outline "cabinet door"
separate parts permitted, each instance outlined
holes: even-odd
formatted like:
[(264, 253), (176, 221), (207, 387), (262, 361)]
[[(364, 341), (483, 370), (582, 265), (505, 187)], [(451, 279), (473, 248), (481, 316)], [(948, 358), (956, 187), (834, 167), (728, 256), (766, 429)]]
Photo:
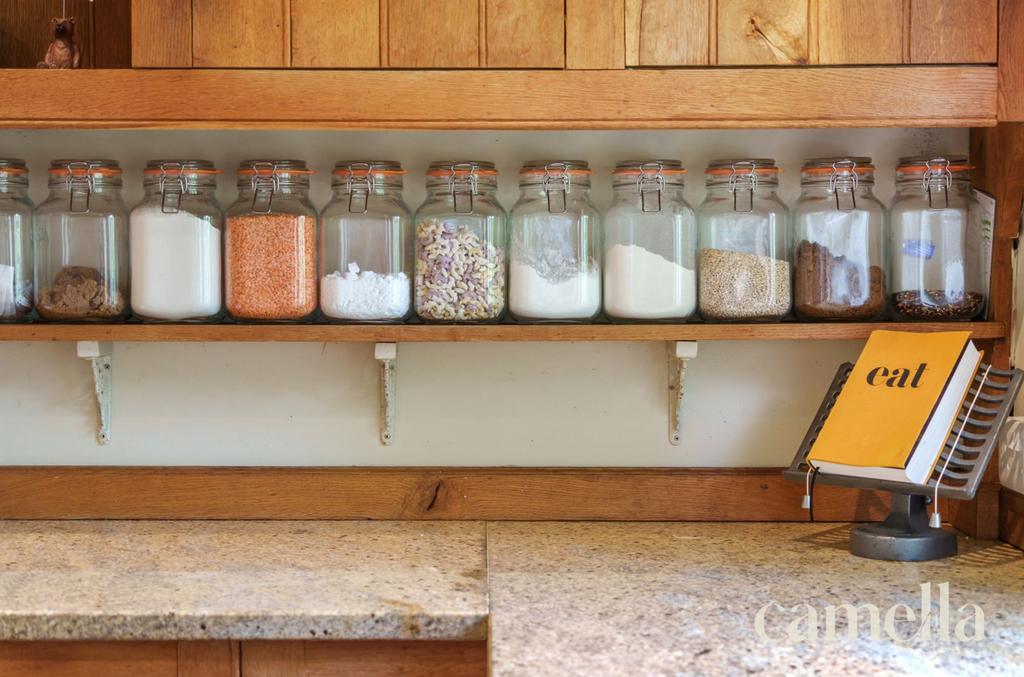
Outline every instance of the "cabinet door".
[(817, 32), (818, 62), (822, 64), (898, 64), (904, 61), (904, 30), (907, 19), (904, 10), (905, 0), (818, 0)]
[(809, 63), (809, 49), (808, 30), (810, 1), (806, 0), (718, 0), (717, 33), (717, 63), (724, 65), (802, 65)]
[(475, 68), (480, 66), (480, 0), (386, 0), (388, 6), (386, 21), (388, 29), (388, 65), (393, 68)]
[(936, 63), (991, 63), (997, 61), (997, 0), (911, 0), (910, 61), (915, 64)]
[(710, 61), (711, 0), (626, 0), (626, 66), (654, 66), (707, 65)]
[(563, 68), (565, 61), (565, 37), (564, 0), (485, 0), (486, 66), (492, 68)]
[(447, 677), (482, 677), (487, 674), (487, 651), (485, 642), (424, 640), (418, 641), (250, 641), (242, 643), (241, 677), (291, 677), (303, 675), (315, 675), (319, 677), (381, 677), (397, 675), (443, 675)]
[(201, 0), (192, 3), (193, 25), (193, 62), (196, 67), (228, 68), (233, 67), (262, 68), (277, 68), (290, 66), (289, 0)]
[(620, 69), (625, 67), (625, 0), (566, 0), (565, 6), (566, 16), (566, 67), (570, 69)]
[(297, 68), (376, 68), (380, 66), (380, 0), (291, 0), (291, 66)]
[(131, 58), (133, 67), (174, 68), (189, 68), (193, 66), (192, 43), (192, 0), (163, 0), (156, 2), (149, 0), (131, 0)]

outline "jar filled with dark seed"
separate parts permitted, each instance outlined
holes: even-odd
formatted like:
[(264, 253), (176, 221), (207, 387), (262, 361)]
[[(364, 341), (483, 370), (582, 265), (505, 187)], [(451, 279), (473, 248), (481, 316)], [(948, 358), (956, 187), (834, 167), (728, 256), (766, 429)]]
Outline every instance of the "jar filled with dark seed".
[(920, 157), (901, 158), (897, 171), (897, 196), (891, 208), (890, 258), (891, 262), (890, 301), (893, 318), (899, 320), (939, 321), (970, 320), (981, 315), (985, 305), (982, 234), (971, 229), (968, 216), (970, 201), (969, 166), (964, 156)]

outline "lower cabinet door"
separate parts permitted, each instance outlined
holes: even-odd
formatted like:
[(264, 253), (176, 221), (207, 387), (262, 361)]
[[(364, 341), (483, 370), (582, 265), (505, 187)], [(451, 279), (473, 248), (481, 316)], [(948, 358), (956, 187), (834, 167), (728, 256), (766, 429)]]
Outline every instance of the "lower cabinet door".
[(447, 677), (481, 677), (487, 674), (487, 650), (485, 641), (388, 641), (246, 641), (241, 644), (242, 677), (367, 677), (388, 676), (443, 675)]

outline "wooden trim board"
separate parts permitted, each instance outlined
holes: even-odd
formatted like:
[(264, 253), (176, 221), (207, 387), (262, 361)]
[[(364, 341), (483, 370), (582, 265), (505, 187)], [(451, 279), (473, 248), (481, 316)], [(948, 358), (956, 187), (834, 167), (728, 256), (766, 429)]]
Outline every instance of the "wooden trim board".
[[(800, 508), (803, 486), (783, 479), (780, 468), (270, 468), (8, 466), (0, 469), (0, 519), (307, 519), (737, 521), (805, 521), (808, 513)], [(888, 498), (880, 493), (820, 485), (815, 492), (815, 518), (822, 521), (857, 521), (882, 519), (888, 511)]]
[(133, 324), (110, 325), (94, 324), (65, 325), (40, 323), (0, 325), (0, 341), (69, 341), (84, 340), (107, 341), (252, 342), (469, 342), (564, 341), (675, 341), (698, 340), (837, 340), (866, 339), (873, 330), (930, 331), (971, 330), (974, 339), (1003, 338), (1007, 332), (1003, 322), (939, 323), (791, 323), (754, 324), (622, 324), (530, 325), (510, 324), (488, 325), (429, 325), (417, 324), (395, 325), (264, 325), (218, 324), (211, 325)]
[(639, 70), (447, 70), (338, 70), (0, 70), (0, 88), (19, 95), (0, 99), (0, 128), (317, 128), (362, 129), (387, 128), (494, 129), (856, 127), (976, 127), (996, 124), (997, 70), (994, 66), (901, 66), (897, 67), (715, 68)]

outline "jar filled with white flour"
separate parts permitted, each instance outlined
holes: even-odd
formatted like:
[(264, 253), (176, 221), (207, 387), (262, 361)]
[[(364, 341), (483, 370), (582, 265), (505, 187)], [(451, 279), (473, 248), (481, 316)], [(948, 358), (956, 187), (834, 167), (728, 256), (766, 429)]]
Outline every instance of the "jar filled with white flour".
[(331, 322), (391, 323), (404, 321), (411, 313), (412, 272), (414, 251), (411, 214), (402, 197), (404, 171), (397, 161), (344, 161), (336, 163), (332, 180), (333, 196), (322, 212), (320, 242), (320, 311)]
[(614, 199), (604, 218), (604, 309), (612, 320), (682, 322), (694, 315), (697, 304), (697, 279), (695, 259), (697, 242), (696, 213), (683, 197), (683, 178), (686, 171), (677, 160), (619, 161), (613, 175)]
[(599, 214), (589, 197), (591, 171), (585, 161), (527, 162), (520, 172), (520, 197), (510, 214), (511, 245), (509, 279), (509, 305), (514, 318), (524, 322), (590, 322), (601, 311), (601, 284), (599, 238)]
[(130, 214), (131, 307), (134, 315), (144, 321), (163, 322), (205, 322), (220, 319), (223, 306), (222, 283), (222, 241), (223, 213), (215, 198), (217, 170), (211, 162), (203, 160), (160, 160), (149, 162), (144, 172), (144, 199)]

